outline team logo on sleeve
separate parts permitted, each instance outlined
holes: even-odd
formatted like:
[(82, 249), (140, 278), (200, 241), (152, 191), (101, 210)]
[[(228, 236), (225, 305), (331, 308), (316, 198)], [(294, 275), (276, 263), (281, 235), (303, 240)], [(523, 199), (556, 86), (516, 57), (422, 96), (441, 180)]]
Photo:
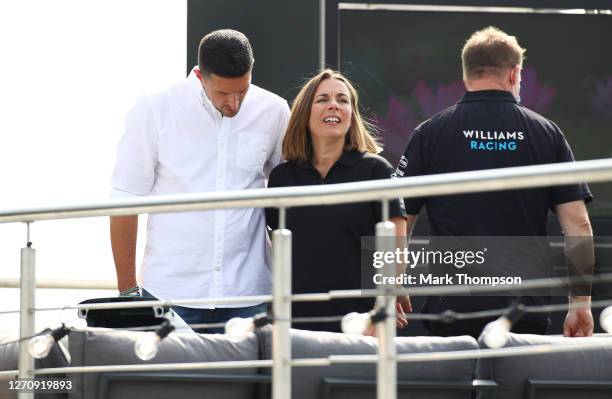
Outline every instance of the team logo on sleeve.
[(408, 165), (408, 161), (405, 155), (402, 155), (399, 161), (399, 166), (403, 168), (404, 168)]
[(405, 155), (402, 155), (402, 156), (399, 161), (398, 166), (395, 171), (391, 176), (392, 178), (399, 177), (403, 177), (404, 175), (404, 170), (407, 166), (408, 165), (408, 161)]
[(518, 149), (520, 141), (524, 140), (525, 134), (521, 131), (498, 131), (476, 130), (463, 130), (463, 134), (468, 141), (469, 149), (473, 151), (514, 151)]

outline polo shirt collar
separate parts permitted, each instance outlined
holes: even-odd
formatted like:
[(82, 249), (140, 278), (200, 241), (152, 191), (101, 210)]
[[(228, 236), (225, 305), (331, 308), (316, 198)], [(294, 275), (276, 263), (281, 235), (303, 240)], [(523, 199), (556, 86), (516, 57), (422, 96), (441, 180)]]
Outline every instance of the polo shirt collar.
[(517, 103), (516, 99), (510, 92), (502, 90), (482, 90), (478, 91), (467, 91), (457, 103), (476, 102), (488, 101), (501, 102), (510, 102)]
[(354, 149), (352, 150), (344, 151), (342, 155), (338, 161), (337, 162), (349, 167), (351, 167), (355, 165), (359, 160), (362, 156), (362, 154), (358, 151)]
[[(357, 150), (345, 150), (341, 156), (336, 162), (348, 167), (352, 167), (356, 165), (356, 164), (362, 156), (362, 153)], [(297, 163), (296, 168), (297, 171), (300, 172), (306, 169), (316, 170), (310, 161), (302, 162)]]

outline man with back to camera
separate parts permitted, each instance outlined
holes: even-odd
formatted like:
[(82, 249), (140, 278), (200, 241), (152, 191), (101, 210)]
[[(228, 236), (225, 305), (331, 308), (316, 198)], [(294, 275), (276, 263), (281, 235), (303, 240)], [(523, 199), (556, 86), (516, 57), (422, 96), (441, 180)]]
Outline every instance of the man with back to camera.
[[(198, 64), (185, 80), (159, 93), (143, 96), (127, 116), (124, 133), (118, 147), (116, 166), (112, 178), (112, 196), (116, 198), (139, 196), (237, 190), (265, 187), (265, 180), (272, 168), (280, 162), (282, 138), (289, 118), (287, 101), (250, 83), (254, 58), (247, 36), (237, 31), (226, 29), (212, 32), (202, 38), (199, 47)], [(269, 247), (265, 228), (263, 209), (229, 209), (212, 211), (151, 214), (148, 219), (146, 245), (142, 268), (137, 283), (135, 273), (135, 253), (139, 216), (110, 217), (111, 241), (120, 295), (137, 295), (141, 288), (142, 295), (168, 300), (210, 297), (216, 298), (269, 294), (271, 290)], [(174, 310), (189, 324), (224, 322), (233, 317), (249, 317), (266, 310), (265, 303), (239, 303), (188, 305), (190, 307), (174, 306)], [(205, 332), (222, 332), (223, 328), (199, 330)]]
[[(519, 96), (524, 49), (520, 47), (516, 39), (493, 27), (488, 27), (473, 34), (462, 49), (463, 80), (468, 91), (457, 104), (439, 113), (416, 128), (397, 167), (396, 176), (403, 177), (432, 174), (574, 161), (573, 154), (560, 129), (552, 122), (519, 104)], [(593, 198), (586, 184), (577, 184), (570, 186), (562, 186), (422, 198), (405, 199), (409, 233), (422, 206), (426, 205), (432, 236), (534, 236), (545, 237), (548, 209), (556, 213), (567, 241), (567, 237), (583, 237), (587, 239), (586, 258), (589, 270), (593, 264), (592, 232), (585, 204)], [(423, 310), (428, 313), (438, 313), (450, 309), (465, 312), (507, 307), (513, 299), (509, 297), (428, 297)], [(568, 311), (564, 324), (564, 336), (591, 336), (593, 331), (593, 320), (590, 308), (590, 291), (582, 286), (582, 291), (570, 290), (569, 303), (586, 302), (586, 307)], [(469, 334), (477, 338), (490, 318), (445, 324), (436, 322), (427, 324), (431, 334), (444, 336)], [(545, 334), (549, 317), (544, 314), (527, 314), (513, 326), (513, 332)], [(524, 304), (537, 305), (549, 303), (550, 297), (522, 297)]]

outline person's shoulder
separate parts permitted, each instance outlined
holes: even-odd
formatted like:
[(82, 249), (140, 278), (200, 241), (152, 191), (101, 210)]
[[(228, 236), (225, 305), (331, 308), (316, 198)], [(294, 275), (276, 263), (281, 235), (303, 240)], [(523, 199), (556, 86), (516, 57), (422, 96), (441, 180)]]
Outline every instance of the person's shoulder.
[(361, 153), (361, 161), (369, 164), (373, 167), (378, 168), (393, 168), (389, 161), (380, 155), (368, 152), (364, 152), (366, 153)]
[(526, 120), (532, 124), (551, 134), (563, 134), (559, 128), (556, 123), (551, 120), (528, 108), (521, 104), (516, 104), (517, 108)]
[(185, 92), (191, 89), (189, 79), (184, 79), (184, 80), (160, 87), (150, 89), (140, 97), (140, 101), (146, 101), (153, 107), (165, 106), (169, 102), (174, 102), (178, 98), (185, 95)]
[(456, 113), (458, 105), (455, 104), (435, 114), (429, 118), (419, 124), (414, 130), (414, 134), (419, 136), (427, 134), (430, 131), (435, 130), (441, 126), (445, 125), (452, 121)]
[(286, 100), (280, 96), (274, 93), (260, 87), (254, 84), (251, 84), (249, 90), (249, 94), (253, 96), (257, 101), (257, 103), (280, 109), (288, 109), (288, 104)]
[(453, 105), (442, 110), (435, 114), (429, 119), (422, 123), (422, 125), (428, 124), (445, 123), (447, 122), (456, 116), (459, 104), (453, 104)]
[(282, 173), (293, 169), (295, 165), (294, 166), (295, 162), (291, 161), (287, 161), (285, 160), (273, 168), (272, 173)]
[(290, 180), (294, 173), (296, 165), (294, 161), (283, 161), (283, 162), (274, 167), (270, 173), (268, 181), (268, 187), (278, 186), (282, 186), (287, 184), (288, 180)]

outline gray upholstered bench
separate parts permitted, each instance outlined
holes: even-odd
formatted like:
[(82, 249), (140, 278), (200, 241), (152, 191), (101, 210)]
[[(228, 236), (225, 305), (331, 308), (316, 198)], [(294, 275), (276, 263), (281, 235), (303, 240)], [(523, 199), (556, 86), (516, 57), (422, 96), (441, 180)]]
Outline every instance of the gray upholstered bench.
[(560, 353), (546, 353), (522, 356), (482, 359), (478, 361), (476, 378), (495, 380), (499, 385), (495, 397), (499, 399), (573, 399), (580, 398), (597, 399), (612, 398), (612, 336), (600, 336), (585, 338), (565, 338), (561, 336), (547, 336), (523, 334), (511, 334), (506, 347), (549, 344), (578, 345), (582, 343), (602, 342), (610, 344), (601, 349), (583, 350)]
[[(260, 375), (257, 368), (242, 368), (229, 370), (217, 369), (190, 370), (180, 371), (175, 370), (157, 371), (85, 373), (75, 374), (75, 382), (76, 392), (69, 397), (75, 399), (132, 399), (136, 398), (157, 399), (165, 398), (186, 399), (192, 398), (207, 399), (251, 399), (258, 393), (260, 380), (268, 381), (267, 377)], [(109, 329), (96, 328), (83, 331), (78, 331), (70, 333), (70, 350), (73, 366), (123, 365), (192, 362), (239, 361), (260, 359), (255, 334), (241, 341), (233, 340), (224, 335), (212, 335), (189, 333), (172, 333), (161, 342), (157, 356), (149, 361), (142, 361), (134, 353), (134, 343), (144, 332), (114, 331)]]
[[(474, 379), (476, 359), (433, 362), (398, 363), (397, 375), (398, 381), (398, 398), (470, 398), (473, 392), (478, 391), (492, 393), (495, 389), (495, 383), (491, 381), (478, 381)], [(292, 399), (363, 399), (376, 397), (376, 363), (368, 364), (337, 364), (326, 367), (296, 367), (292, 369)], [(292, 358), (319, 358), (334, 355), (373, 355), (377, 353), (377, 338), (325, 332), (316, 332), (301, 330), (291, 330)], [(476, 340), (468, 336), (443, 338), (439, 337), (399, 337), (395, 339), (398, 354), (469, 350), (479, 349)], [(271, 329), (268, 327), (261, 330), (258, 334), (263, 350), (264, 359), (271, 359)], [(271, 369), (264, 369), (263, 373), (271, 373)]]

